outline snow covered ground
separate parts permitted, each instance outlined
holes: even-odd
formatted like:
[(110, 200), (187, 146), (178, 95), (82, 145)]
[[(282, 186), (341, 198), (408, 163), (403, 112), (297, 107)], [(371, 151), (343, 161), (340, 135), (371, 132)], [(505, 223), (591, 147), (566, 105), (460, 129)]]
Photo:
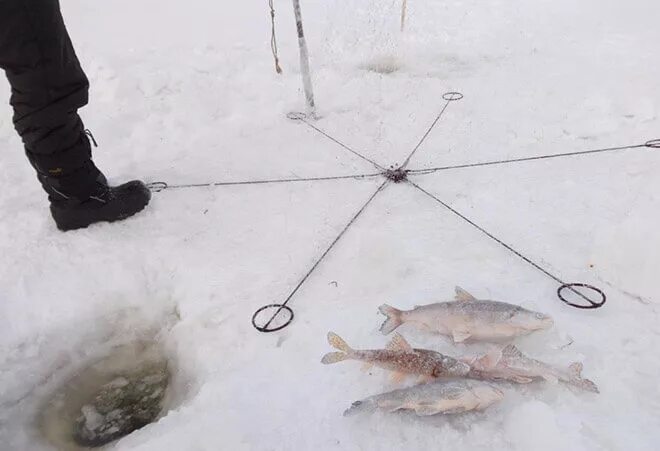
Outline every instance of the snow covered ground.
[[(292, 300), (296, 321), (281, 333), (259, 334), (249, 323), (253, 312), (266, 303), (281, 302), (379, 184), (379, 179), (169, 190), (156, 194), (148, 211), (124, 223), (61, 234), (48, 218), (47, 205), (12, 129), (9, 106), (0, 105), (0, 318), (0, 447), (3, 451), (47, 449), (34, 426), (38, 405), (71, 373), (116, 345), (155, 336), (171, 359), (177, 400), (165, 417), (114, 444), (115, 450), (428, 450), (654, 450), (660, 442), (660, 313), (660, 290), (656, 282), (660, 260), (660, 151), (646, 148), (587, 156), (449, 171), (415, 177), (414, 181), (565, 280), (592, 283), (608, 291), (608, 303), (600, 310), (579, 312), (556, 299), (557, 284), (406, 184), (390, 185), (380, 194)], [(409, 1), (407, 32), (399, 33), (399, 1), (307, 0), (302, 4), (321, 119), (315, 124), (384, 166), (402, 162), (444, 105), (443, 92), (460, 90), (466, 98), (451, 105), (410, 164), (414, 168), (639, 144), (660, 136), (659, 2), (652, 0), (497, 0)], [(67, 0), (62, 5), (75, 45), (91, 80), (91, 102), (82, 115), (100, 143), (94, 159), (117, 182), (133, 176), (172, 184), (367, 173), (374, 168), (305, 126), (286, 120), (286, 112), (303, 109), (295, 31), (290, 1), (275, 1), (283, 75), (273, 73), (267, 3), (157, 0), (94, 2)], [(382, 347), (388, 340), (379, 333), (378, 305), (385, 302), (401, 307), (451, 299), (456, 284), (479, 296), (508, 301), (553, 315), (554, 329), (516, 341), (524, 352), (560, 365), (583, 360), (586, 375), (600, 386), (601, 394), (576, 393), (555, 384), (506, 388), (506, 400), (481, 414), (422, 420), (406, 415), (341, 416), (352, 401), (392, 388), (384, 372), (361, 373), (358, 364), (320, 365), (329, 329), (357, 347)], [(481, 350), (402, 329), (413, 344), (460, 356)], [(380, 64), (397, 70), (387, 75), (367, 70)], [(8, 98), (8, 86), (0, 83), (0, 98)]]

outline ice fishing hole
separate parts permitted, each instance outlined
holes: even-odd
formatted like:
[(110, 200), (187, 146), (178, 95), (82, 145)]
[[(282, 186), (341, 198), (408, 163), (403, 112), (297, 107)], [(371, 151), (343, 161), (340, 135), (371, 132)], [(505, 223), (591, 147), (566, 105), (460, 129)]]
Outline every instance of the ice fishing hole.
[(258, 331), (266, 333), (275, 332), (283, 329), (289, 325), (294, 319), (294, 314), (291, 308), (282, 304), (271, 304), (262, 307), (253, 314), (252, 320), (252, 324)]
[(655, 139), (653, 140), (647, 141), (645, 144), (646, 147), (652, 148), (656, 148), (656, 149), (660, 148), (660, 139)]
[[(585, 309), (594, 309), (602, 307), (605, 303), (607, 299), (605, 293), (600, 289), (591, 285), (582, 283), (568, 283), (560, 286), (557, 291), (558, 297), (566, 304), (576, 308)], [(583, 290), (578, 290), (579, 287)], [(566, 295), (568, 291), (570, 294)]]
[(368, 71), (378, 73), (382, 75), (386, 75), (394, 73), (400, 70), (403, 66), (403, 64), (399, 58), (395, 56), (391, 55), (383, 55), (373, 59), (361, 66), (362, 68)]
[(37, 421), (42, 436), (58, 450), (72, 451), (100, 447), (119, 439), (157, 420), (172, 407), (171, 375), (167, 359), (161, 348), (153, 343), (141, 341), (118, 347), (108, 354), (78, 371), (57, 389), (39, 410)]
[(458, 92), (448, 92), (442, 95), (443, 99), (447, 101), (456, 101), (460, 100), (464, 97), (462, 93)]

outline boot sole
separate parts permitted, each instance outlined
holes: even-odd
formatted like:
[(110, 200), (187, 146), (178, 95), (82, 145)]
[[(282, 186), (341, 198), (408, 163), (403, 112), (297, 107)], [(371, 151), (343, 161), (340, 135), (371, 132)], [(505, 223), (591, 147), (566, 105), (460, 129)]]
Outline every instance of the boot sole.
[(54, 219), (59, 230), (64, 232), (86, 228), (97, 223), (111, 223), (125, 220), (139, 213), (145, 209), (149, 203), (151, 195), (149, 195), (141, 205), (131, 212), (117, 215), (111, 215), (112, 211), (107, 213), (106, 217), (96, 217), (92, 214), (86, 215), (82, 214), (74, 219), (62, 217), (59, 211), (51, 208), (51, 212)]

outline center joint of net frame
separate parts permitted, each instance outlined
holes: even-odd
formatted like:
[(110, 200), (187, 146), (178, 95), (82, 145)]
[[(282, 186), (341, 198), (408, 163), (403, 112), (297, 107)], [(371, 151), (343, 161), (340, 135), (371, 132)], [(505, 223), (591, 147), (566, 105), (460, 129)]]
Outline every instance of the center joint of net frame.
[(408, 171), (402, 167), (396, 168), (392, 167), (381, 173), (384, 177), (396, 183), (407, 181), (408, 177)]

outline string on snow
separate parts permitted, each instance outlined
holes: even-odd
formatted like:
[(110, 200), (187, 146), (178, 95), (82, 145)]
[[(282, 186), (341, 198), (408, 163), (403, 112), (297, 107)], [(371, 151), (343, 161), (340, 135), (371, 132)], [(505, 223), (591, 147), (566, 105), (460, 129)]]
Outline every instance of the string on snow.
[(327, 176), (300, 178), (271, 179), (240, 181), (219, 181), (199, 183), (181, 184), (170, 184), (160, 181), (147, 183), (147, 186), (151, 191), (157, 193), (169, 189), (182, 189), (191, 188), (212, 187), (229, 186), (252, 185), (277, 184), (285, 183), (308, 182), (323, 181), (356, 179), (355, 180), (381, 176), (381, 173), (365, 173), (363, 174), (358, 174), (334, 176)]

